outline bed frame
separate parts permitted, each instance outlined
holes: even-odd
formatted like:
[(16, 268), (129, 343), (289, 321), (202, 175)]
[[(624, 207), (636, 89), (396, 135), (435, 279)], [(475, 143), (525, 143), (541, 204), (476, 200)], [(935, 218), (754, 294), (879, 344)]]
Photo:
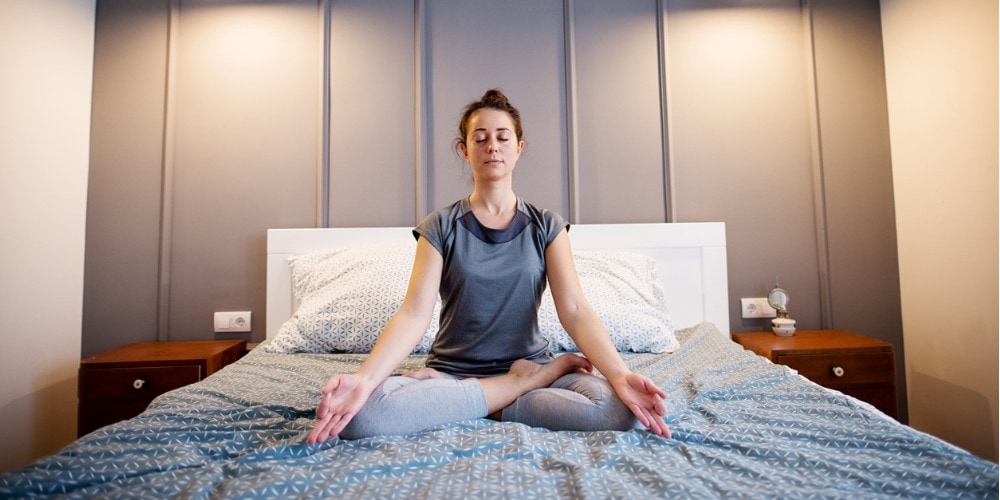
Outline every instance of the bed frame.
[[(657, 261), (659, 274), (664, 287), (668, 310), (677, 329), (706, 321), (713, 322), (721, 332), (729, 332), (727, 259), (724, 223), (649, 223), (645, 224), (574, 224), (569, 232), (573, 249), (612, 249), (630, 251), (649, 255)], [(266, 338), (274, 337), (283, 323), (292, 315), (297, 306), (294, 302), (288, 258), (296, 255), (340, 247), (368, 244), (387, 244), (413, 241), (412, 228), (406, 227), (385, 228), (271, 229), (267, 232), (267, 281)]]

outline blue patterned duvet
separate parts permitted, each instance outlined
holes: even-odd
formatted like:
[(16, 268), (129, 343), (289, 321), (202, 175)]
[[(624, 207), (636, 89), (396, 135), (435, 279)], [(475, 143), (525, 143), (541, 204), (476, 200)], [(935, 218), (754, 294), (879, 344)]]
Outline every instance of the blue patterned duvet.
[[(39, 495), (129, 498), (182, 497), (186, 498), (237, 497), (492, 498), (785, 497), (871, 498), (880, 496), (997, 498), (998, 467), (895, 422), (863, 403), (818, 386), (743, 349), (708, 324), (678, 332), (682, 347), (669, 355), (626, 354), (627, 363), (656, 380), (669, 393), (667, 418), (674, 436), (666, 440), (647, 432), (553, 432), (517, 424), (477, 420), (443, 426), (421, 434), (305, 445), (321, 383), (334, 371), (354, 371), (364, 358), (360, 355), (304, 355), (271, 354), (258, 350), (203, 381), (160, 396), (141, 416), (97, 431), (25, 469), (0, 476), (0, 497)], [(422, 358), (413, 356), (403, 368), (421, 366)]]

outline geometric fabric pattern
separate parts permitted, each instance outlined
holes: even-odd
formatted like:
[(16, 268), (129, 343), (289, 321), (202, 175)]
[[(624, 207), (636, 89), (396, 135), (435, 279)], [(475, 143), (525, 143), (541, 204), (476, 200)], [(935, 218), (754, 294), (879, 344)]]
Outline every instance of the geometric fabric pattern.
[[(269, 352), (348, 353), (369, 353), (388, 321), (402, 305), (414, 261), (415, 243), (360, 246), (297, 256), (289, 258), (293, 295), (299, 305), (296, 311), (280, 328), (274, 340), (266, 348)], [(412, 353), (427, 353), (437, 332), (440, 310), (439, 298), (428, 328)]]
[[(675, 332), (681, 345), (673, 354), (622, 354), (630, 367), (654, 379), (668, 394), (666, 420), (673, 434), (668, 440), (646, 431), (555, 432), (518, 424), (479, 419), (443, 425), (421, 433), (306, 445), (323, 382), (334, 372), (354, 372), (366, 357), (358, 354), (275, 354), (259, 349), (197, 383), (160, 395), (142, 415), (98, 430), (26, 468), (0, 475), (0, 498), (31, 496), (138, 498), (702, 498), (733, 497), (768, 498), (997, 498), (998, 466), (892, 420), (868, 404), (817, 385), (792, 371), (746, 351), (708, 323)], [(423, 366), (424, 356), (410, 356), (399, 371)]]
[[(617, 350), (621, 352), (638, 352), (661, 353), (673, 352), (679, 346), (668, 311), (664, 293), (657, 271), (655, 261), (648, 256), (625, 252), (588, 250), (576, 250), (574, 254), (574, 261), (583, 291), (588, 301), (602, 321)], [(562, 351), (579, 351), (577, 347), (559, 322), (550, 290), (547, 286), (543, 294), (538, 315), (541, 332), (552, 343), (552, 349)]]
[[(289, 259), (293, 294), (299, 306), (290, 319), (283, 324), (273, 341), (264, 346), (267, 351), (277, 353), (369, 353), (386, 324), (402, 304), (413, 265), (415, 243), (360, 246), (295, 256)], [(602, 320), (617, 349), (624, 352), (671, 352), (678, 347), (653, 259), (646, 256), (622, 252), (600, 251), (575, 251), (574, 258), (584, 292), (595, 311)], [(554, 351), (579, 351), (558, 320), (550, 290), (546, 287), (538, 313), (540, 331)], [(438, 330), (441, 303), (438, 298), (429, 327), (411, 353), (424, 354), (428, 352)]]

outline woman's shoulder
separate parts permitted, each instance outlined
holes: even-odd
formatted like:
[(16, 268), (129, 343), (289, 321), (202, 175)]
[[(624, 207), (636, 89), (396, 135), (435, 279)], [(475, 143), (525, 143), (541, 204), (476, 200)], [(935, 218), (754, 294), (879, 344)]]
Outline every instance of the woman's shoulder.
[(426, 216), (421, 223), (414, 228), (413, 233), (415, 237), (424, 236), (434, 244), (439, 250), (443, 250), (441, 246), (448, 236), (453, 230), (456, 222), (463, 212), (462, 199), (453, 204), (437, 209)]
[(569, 229), (569, 224), (559, 213), (551, 210), (539, 207), (531, 203), (519, 198), (519, 209), (528, 216), (529, 220), (535, 224), (539, 229), (545, 233), (547, 242), (551, 242), (558, 234), (563, 229)]
[(521, 198), (518, 198), (519, 210), (523, 212), (531, 218), (537, 220), (562, 219), (561, 215), (557, 212), (544, 208), (538, 206)]
[(430, 223), (438, 224), (441, 225), (446, 224), (450, 221), (454, 221), (458, 219), (465, 210), (463, 203), (464, 200), (459, 200), (449, 205), (441, 207), (433, 211), (426, 216), (420, 225), (421, 226)]

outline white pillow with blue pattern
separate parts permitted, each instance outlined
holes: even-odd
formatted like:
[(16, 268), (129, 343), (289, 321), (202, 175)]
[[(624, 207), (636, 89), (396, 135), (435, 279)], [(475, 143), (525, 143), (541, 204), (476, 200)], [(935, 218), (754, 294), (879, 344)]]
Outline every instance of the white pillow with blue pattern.
[[(574, 250), (574, 261), (583, 291), (588, 301), (602, 321), (618, 351), (661, 353), (673, 352), (679, 347), (671, 319), (668, 315), (664, 292), (657, 271), (655, 261), (648, 256), (627, 252), (596, 250)], [(550, 291), (548, 287), (543, 294), (539, 311), (539, 324), (542, 334), (550, 340), (553, 350), (578, 351), (578, 348), (559, 322)]]
[[(404, 244), (359, 246), (296, 256), (289, 259), (293, 294), (299, 306), (291, 318), (284, 323), (274, 338), (261, 347), (268, 352), (291, 353), (370, 352), (385, 325), (402, 304), (414, 259), (415, 243)], [(584, 250), (573, 253), (584, 294), (605, 325), (617, 349), (623, 351), (663, 353), (672, 352), (679, 345), (675, 337), (653, 260), (645, 256), (622, 252)], [(579, 350), (559, 323), (549, 289), (543, 294), (539, 315), (540, 332), (550, 341), (553, 350), (575, 351)], [(438, 329), (440, 303), (438, 299), (429, 327), (413, 350), (412, 354), (424, 354), (428, 352)]]
[[(360, 246), (294, 256), (289, 259), (293, 295), (299, 306), (292, 316), (283, 324), (274, 338), (263, 346), (267, 352), (302, 353), (369, 353), (388, 321), (402, 305), (413, 264), (416, 247), (415, 243)], [(429, 328), (413, 350), (413, 354), (427, 353), (438, 329), (440, 303), (438, 299)]]

